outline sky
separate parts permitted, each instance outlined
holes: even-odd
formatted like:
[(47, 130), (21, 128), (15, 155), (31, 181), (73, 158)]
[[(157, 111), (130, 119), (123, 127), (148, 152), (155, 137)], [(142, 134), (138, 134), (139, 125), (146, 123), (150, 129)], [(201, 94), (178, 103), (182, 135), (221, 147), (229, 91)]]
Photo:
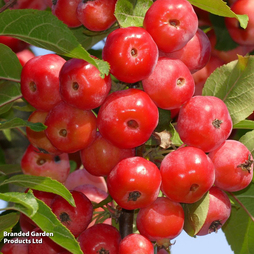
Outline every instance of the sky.
[[(177, 237), (171, 241), (176, 243), (171, 247), (171, 254), (215, 254), (213, 253), (220, 254), (234, 254), (227, 242), (224, 234), (222, 230), (220, 230), (216, 233), (212, 233), (206, 236), (200, 236), (195, 238), (191, 237), (184, 231)], [(37, 55), (41, 55), (46, 54), (52, 52), (36, 47), (32, 47), (33, 52)], [(6, 203), (0, 200), (0, 208), (5, 206)], [(97, 44), (94, 48), (100, 48), (101, 44)]]

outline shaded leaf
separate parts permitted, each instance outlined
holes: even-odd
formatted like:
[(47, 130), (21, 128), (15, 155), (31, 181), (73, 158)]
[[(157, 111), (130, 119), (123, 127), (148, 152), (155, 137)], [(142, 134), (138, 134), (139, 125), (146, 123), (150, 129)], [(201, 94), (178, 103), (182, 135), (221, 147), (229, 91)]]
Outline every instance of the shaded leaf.
[(235, 129), (254, 129), (254, 121), (250, 120), (244, 120), (239, 122), (232, 127)]
[(147, 11), (152, 4), (154, 2), (151, 0), (118, 0), (116, 4), (115, 11), (115, 16), (117, 20), (121, 27), (126, 27), (133, 26), (142, 27), (143, 23), (144, 17)]
[(34, 123), (27, 121), (29, 120), (24, 120), (20, 118), (15, 118), (5, 121), (0, 121), (0, 130), (8, 129), (12, 128), (23, 127), (28, 127), (34, 131), (35, 131), (39, 132), (44, 130), (48, 127), (43, 124), (38, 122), (39, 123)]
[(72, 58), (81, 58), (94, 65), (99, 69), (102, 74), (108, 74), (109, 70), (109, 66), (107, 62), (90, 57), (89, 53), (83, 48), (69, 28), (49, 11), (44, 11), (28, 9), (18, 10), (7, 10), (1, 13), (0, 14), (0, 35), (8, 35), (22, 40), (32, 45), (52, 51), (58, 54)]
[(239, 139), (240, 142), (242, 143), (248, 148), (254, 158), (254, 131), (250, 131), (248, 132)]
[(20, 164), (6, 164), (4, 165), (0, 165), (0, 175), (9, 175), (17, 173), (21, 173), (22, 171)]
[(225, 1), (221, 0), (188, 0), (191, 4), (199, 8), (207, 11), (213, 14), (225, 17), (228, 17), (237, 18), (242, 28), (246, 28), (248, 23), (248, 16), (246, 15), (238, 15), (233, 12), (230, 8)]
[(7, 46), (1, 43), (0, 44), (0, 79), (5, 79), (14, 81), (19, 82), (20, 80), (20, 78), (22, 67), (19, 60), (14, 52)]
[(254, 57), (250, 56), (246, 57), (238, 56), (239, 60), (234, 61), (222, 66), (223, 67), (218, 68), (210, 75), (205, 84), (201, 95), (208, 96), (215, 96), (223, 100), (227, 106), (234, 125), (245, 119), (254, 111), (253, 97), (254, 99), (254, 84), (253, 82), (254, 74), (253, 70), (254, 66)]
[(14, 184), (20, 186), (37, 190), (42, 191), (54, 193), (61, 196), (65, 199), (73, 206), (75, 206), (75, 202), (71, 194), (67, 188), (62, 184), (59, 182), (48, 177), (46, 177), (27, 175), (22, 174), (20, 175), (16, 175), (4, 181), (4, 182), (0, 183), (0, 186), (6, 184)]
[(8, 232), (8, 233), (12, 232), (12, 228), (18, 223), (19, 219), (19, 213), (15, 212), (12, 212), (5, 215), (1, 215), (0, 218), (0, 241), (2, 240), (4, 236), (4, 232)]
[(207, 192), (203, 197), (202, 199), (197, 202), (190, 204), (183, 204), (184, 211), (185, 215), (184, 229), (186, 233), (193, 237), (197, 234), (203, 225), (205, 221), (208, 212), (209, 204), (209, 196)]
[(49, 233), (53, 233), (53, 237), (49, 237), (56, 243), (70, 251), (73, 254), (80, 254), (84, 253), (82, 252), (78, 243), (74, 236), (71, 233), (57, 218), (55, 214), (52, 211), (45, 203), (38, 199), (36, 199), (38, 203), (38, 209), (36, 213), (31, 217), (29, 218), (31, 219), (44, 231)]

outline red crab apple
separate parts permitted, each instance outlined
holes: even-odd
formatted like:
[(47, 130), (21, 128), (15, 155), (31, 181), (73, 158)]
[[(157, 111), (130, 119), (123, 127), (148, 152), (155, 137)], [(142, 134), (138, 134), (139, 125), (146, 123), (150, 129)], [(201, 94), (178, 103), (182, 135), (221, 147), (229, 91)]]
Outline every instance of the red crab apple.
[(105, 45), (102, 51), (102, 58), (110, 64), (110, 73), (114, 76), (119, 80), (123, 82), (130, 83), (134, 83), (148, 77), (152, 72), (157, 62), (158, 58), (158, 50), (157, 46), (152, 38), (148, 32), (144, 28), (138, 27), (128, 27), (124, 28), (119, 28), (110, 33), (107, 38)]
[(65, 199), (60, 196), (56, 196), (51, 205), (52, 212), (56, 215), (59, 220), (68, 228), (75, 237), (78, 237), (82, 231), (84, 231), (92, 220), (93, 210), (93, 206), (91, 202), (82, 192), (72, 190), (70, 191), (74, 199), (76, 206), (77, 207), (74, 207), (68, 203)]
[(177, 123), (176, 127), (180, 137), (185, 144), (189, 146), (197, 147), (201, 149), (205, 152), (209, 152), (219, 147), (229, 136), (232, 130), (232, 120), (227, 107), (225, 103), (220, 99), (214, 96), (194, 96), (182, 106), (179, 112)]
[(6, 36), (2, 35), (0, 37), (0, 43), (1, 43), (7, 46), (12, 49), (15, 53), (19, 52), (27, 48), (28, 46), (28, 44), (27, 43), (20, 40), (16, 38), (10, 36)]
[(32, 51), (28, 49), (24, 49), (24, 50), (17, 52), (16, 54), (22, 66), (24, 66), (26, 62), (27, 62), (34, 57), (35, 57), (35, 55)]
[[(10, 9), (34, 9), (43, 10), (47, 8), (45, 7), (47, 7), (45, 2), (41, 0), (32, 0), (34, 1), (28, 0), (17, 0), (15, 4), (10, 7)], [(11, 1), (10, 0), (4, 0), (6, 4), (7, 3)]]
[(135, 155), (134, 149), (121, 149), (114, 145), (106, 139), (97, 131), (97, 136), (95, 140), (91, 145), (84, 149), (80, 151), (81, 160), (85, 169), (91, 174), (97, 176), (107, 176), (117, 163), (124, 158), (131, 157)]
[(73, 153), (85, 148), (92, 143), (96, 136), (96, 118), (92, 111), (88, 110), (82, 110), (72, 106), (62, 101), (55, 106), (50, 110), (45, 120), (45, 125), (48, 127), (45, 131), (46, 135), (52, 144), (59, 150), (66, 153)]
[(65, 185), (67, 189), (71, 190), (77, 187), (78, 186), (86, 184), (90, 184), (106, 192), (107, 192), (107, 185), (105, 179), (102, 177), (91, 175), (86, 169), (82, 168), (80, 168), (70, 173), (67, 178), (65, 182)]
[(154, 254), (154, 249), (153, 245), (150, 240), (149, 240), (145, 237), (139, 234), (135, 233), (128, 235), (122, 239), (119, 246), (119, 250), (118, 254), (132, 254), (137, 253)]
[(119, 148), (134, 148), (144, 143), (149, 139), (157, 125), (158, 121), (158, 109), (148, 94), (143, 91), (138, 89), (130, 88), (130, 89), (113, 92), (108, 96), (100, 108), (98, 113), (97, 122), (98, 128), (101, 135)]
[(143, 26), (149, 33), (153, 38), (157, 45), (160, 50), (166, 52), (170, 52), (178, 50), (184, 47), (190, 39), (194, 36), (197, 31), (198, 27), (198, 19), (196, 14), (191, 4), (186, 0), (156, 0), (151, 6), (146, 13), (143, 24)]
[(69, 158), (67, 153), (63, 153), (58, 155), (54, 155), (42, 153), (37, 149), (30, 144), (23, 155), (21, 161), (21, 167), (24, 174), (39, 176), (49, 177), (62, 183), (65, 182), (70, 171), (70, 167)]
[(111, 196), (116, 202), (120, 206), (125, 209), (130, 210), (148, 206), (154, 201), (155, 201), (158, 195), (160, 190), (161, 180), (161, 176), (160, 172), (158, 168), (154, 163), (143, 158), (143, 157), (136, 156), (121, 160), (112, 170), (109, 174), (107, 178), (107, 182), (108, 190)]
[(186, 65), (180, 60), (176, 59), (171, 59), (167, 57), (160, 57), (154, 70), (151, 75), (147, 78), (142, 80), (143, 87), (144, 91), (145, 91), (159, 108), (171, 110), (174, 109), (179, 108), (193, 96), (195, 88), (195, 84), (192, 76), (190, 71)]
[(242, 143), (236, 140), (232, 140), (228, 139), (219, 147), (215, 150), (209, 153), (209, 157), (210, 157), (215, 167), (215, 186), (227, 191), (233, 192), (241, 190), (247, 187), (251, 183), (253, 176), (253, 158), (248, 148)]
[(84, 110), (88, 110), (96, 108), (100, 106), (103, 102), (107, 96), (111, 88), (111, 80), (110, 76), (105, 76), (103, 79), (100, 75), (100, 71), (93, 65), (81, 59), (76, 59), (74, 58), (67, 61), (63, 66), (61, 70), (59, 75), (60, 85), (60, 91), (62, 99), (69, 104), (73, 106)]
[[(16, 253), (23, 254), (28, 254), (29, 239), (26, 237), (16, 237), (12, 239), (11, 238), (10, 242), (5, 242), (2, 247), (1, 249), (1, 253), (4, 254), (18, 254)], [(6, 239), (8, 238), (3, 238)]]
[(194, 203), (201, 199), (206, 192), (211, 188), (214, 183), (215, 177), (215, 169), (213, 164), (211, 160), (201, 149), (193, 147), (182, 147), (170, 153), (165, 156), (161, 163), (160, 170), (162, 178), (162, 190), (165, 195), (170, 199), (176, 202), (185, 203)]
[(206, 235), (213, 232), (217, 232), (225, 223), (229, 217), (231, 212), (231, 204), (230, 200), (226, 194), (226, 193), (217, 187), (213, 186), (209, 191), (209, 204), (208, 213), (206, 217), (206, 219), (202, 227), (197, 234), (198, 236)]
[(96, 224), (82, 232), (78, 238), (78, 241), (83, 252), (84, 253), (94, 254), (107, 253), (114, 254), (118, 254), (119, 244), (121, 240), (121, 237), (119, 231), (114, 227), (110, 225), (102, 223), (98, 224)]
[(179, 235), (182, 232), (184, 223), (184, 211), (180, 203), (174, 202), (170, 200), (166, 197), (158, 197), (153, 203), (146, 207), (140, 209), (138, 213), (136, 221), (137, 225), (137, 229), (139, 230), (140, 234), (147, 238), (151, 241), (155, 241), (160, 246), (168, 247), (170, 243), (170, 239), (172, 239)]
[(116, 21), (116, 17), (114, 16), (115, 6), (117, 0), (94, 0), (88, 1), (90, 0), (86, 1), (79, 1), (79, 5), (78, 3), (76, 14), (77, 12), (77, 17), (84, 26), (88, 29), (92, 31), (103, 31), (109, 29)]
[(77, 17), (77, 12), (76, 14), (78, 3), (79, 5), (80, 0), (53, 0), (52, 2), (51, 9), (53, 14), (60, 20), (68, 26), (73, 28), (81, 26), (82, 24)]
[(44, 111), (48, 111), (56, 105), (61, 99), (59, 89), (59, 73), (62, 66), (66, 61), (61, 57), (55, 54), (45, 54), (47, 55), (37, 56), (29, 60), (24, 66), (21, 73), (21, 80), (20, 82), (22, 95), (31, 105), (37, 109)]

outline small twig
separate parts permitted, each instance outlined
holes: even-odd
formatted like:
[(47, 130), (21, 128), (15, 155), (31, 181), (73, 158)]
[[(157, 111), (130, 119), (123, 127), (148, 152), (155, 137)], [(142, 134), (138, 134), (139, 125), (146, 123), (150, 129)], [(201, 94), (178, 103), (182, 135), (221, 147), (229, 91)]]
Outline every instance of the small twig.
[(0, 13), (4, 11), (15, 4), (17, 1), (18, 0), (10, 0), (10, 1), (6, 3), (3, 7), (0, 8)]

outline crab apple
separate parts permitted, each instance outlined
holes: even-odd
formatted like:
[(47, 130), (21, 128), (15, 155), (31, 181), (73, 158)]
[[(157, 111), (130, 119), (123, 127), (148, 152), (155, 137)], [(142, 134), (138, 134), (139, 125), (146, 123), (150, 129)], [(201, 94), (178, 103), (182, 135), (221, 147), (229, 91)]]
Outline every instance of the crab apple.
[[(32, 0), (34, 1), (28, 0), (17, 0), (14, 5), (11, 6), (10, 9), (30, 9), (45, 10), (47, 6), (46, 5), (44, 1), (40, 0)], [(4, 0), (6, 4), (12, 0)]]
[(136, 156), (121, 160), (112, 170), (107, 177), (107, 181), (108, 191), (111, 196), (116, 202), (119, 206), (125, 209), (130, 210), (139, 208), (147, 206), (156, 200), (160, 190), (161, 182), (161, 176), (160, 172), (158, 168), (154, 163), (143, 158), (143, 157)]
[(248, 148), (242, 143), (236, 140), (226, 140), (222, 145), (215, 150), (209, 153), (209, 156), (215, 166), (215, 185), (223, 190), (233, 192), (241, 190), (247, 187), (251, 183), (253, 176), (253, 158)]
[(114, 227), (110, 225), (102, 223), (98, 223), (100, 224), (96, 224), (82, 232), (78, 238), (78, 241), (83, 252), (83, 253), (96, 254), (110, 253), (111, 254), (118, 254), (119, 244), (121, 240), (121, 237), (119, 231)]
[(153, 245), (150, 240), (149, 240), (145, 237), (139, 234), (135, 233), (128, 235), (122, 239), (119, 245), (119, 250), (118, 254), (138, 254), (142, 253), (149, 254), (154, 254), (154, 249)]
[(219, 147), (229, 136), (232, 130), (232, 120), (227, 107), (225, 103), (220, 99), (214, 96), (194, 96), (182, 106), (179, 112), (176, 128), (182, 141), (187, 145), (197, 147), (201, 149), (206, 152), (209, 152)]
[(229, 217), (231, 212), (231, 203), (229, 198), (224, 191), (217, 187), (213, 186), (209, 191), (209, 206), (207, 215), (204, 223), (202, 227), (197, 234), (198, 236), (206, 235), (213, 232), (217, 232), (225, 223)]
[(178, 59), (182, 61), (189, 69), (191, 73), (194, 73), (199, 70), (206, 66), (210, 58), (211, 54), (211, 44), (209, 39), (207, 35), (200, 29), (198, 29), (196, 33), (184, 47), (179, 50), (172, 52), (168, 53), (160, 52), (160, 56), (164, 56), (173, 59)]
[(100, 189), (105, 192), (107, 192), (108, 191), (106, 182), (104, 178), (103, 177), (95, 176), (89, 173), (86, 169), (82, 168), (80, 168), (70, 173), (67, 178), (65, 182), (65, 187), (70, 190), (71, 190), (81, 185), (88, 184), (90, 184)]
[(165, 195), (170, 199), (176, 202), (185, 203), (192, 203), (196, 202), (201, 199), (206, 192), (211, 188), (214, 183), (215, 177), (215, 169), (213, 164), (211, 160), (201, 149), (193, 147), (181, 147), (165, 156), (161, 163), (160, 170), (162, 178), (162, 190)]
[(80, 155), (84, 168), (91, 174), (97, 176), (107, 176), (110, 172), (116, 165), (119, 161), (125, 158), (131, 157), (135, 155), (135, 150), (131, 148), (127, 149), (122, 149), (114, 145), (106, 139), (97, 131), (97, 136), (91, 145), (84, 149), (80, 150)]
[(69, 104), (75, 107), (79, 108), (83, 110), (90, 110), (99, 107), (103, 102), (107, 96), (111, 88), (111, 80), (110, 76), (105, 76), (103, 79), (100, 75), (100, 71), (93, 65), (81, 59), (76, 59), (74, 58), (67, 61), (63, 66), (61, 70), (59, 75), (60, 85), (60, 93), (63, 100)]
[[(26, 131), (27, 137), (30, 143), (35, 147), (41, 152), (44, 153), (48, 153), (58, 155), (62, 153), (63, 152), (59, 151), (56, 147), (54, 147), (47, 137), (44, 130), (39, 132), (38, 131), (34, 131), (28, 127), (26, 127)], [(48, 114), (48, 112), (44, 111), (36, 110), (32, 112), (28, 119), (29, 122), (34, 123), (40, 123), (44, 124), (45, 122), (45, 120)]]
[(45, 54), (47, 55), (37, 56), (29, 60), (24, 66), (21, 73), (21, 80), (20, 82), (22, 95), (31, 105), (37, 109), (44, 111), (48, 111), (56, 105), (61, 99), (59, 88), (59, 72), (63, 65), (66, 61), (61, 57), (55, 54)]
[(166, 197), (158, 197), (153, 203), (146, 207), (140, 209), (137, 215), (136, 222), (137, 228), (141, 234), (147, 238), (151, 241), (156, 241), (157, 245), (160, 246), (168, 247), (168, 244), (170, 244), (170, 240), (178, 236), (182, 232), (184, 223), (184, 211), (180, 203), (174, 202), (170, 200)]
[(116, 146), (120, 148), (134, 148), (146, 142), (150, 138), (158, 123), (159, 117), (158, 108), (149, 96), (148, 94), (141, 90), (133, 88), (114, 92), (109, 95), (101, 106), (98, 113), (97, 120), (97, 124), (100, 134)]
[(25, 174), (39, 176), (49, 177), (62, 183), (65, 182), (70, 171), (70, 167), (69, 158), (67, 153), (63, 153), (58, 155), (54, 155), (42, 153), (37, 149), (30, 144), (23, 155), (21, 161), (21, 168), (23, 173)]
[(81, 0), (53, 0), (52, 3), (51, 8), (53, 16), (54, 15), (60, 20), (64, 23), (69, 27), (73, 28), (81, 26), (82, 24), (78, 18), (77, 15), (77, 7), (80, 1)]
[(253, 35), (254, 25), (254, 14), (253, 1), (251, 0), (236, 0), (231, 6), (231, 10), (235, 13), (239, 15), (243, 15), (244, 14), (248, 16), (248, 23), (246, 28), (244, 29), (239, 25), (239, 21), (235, 18), (225, 18), (225, 24), (232, 39), (237, 43), (241, 45), (254, 45), (254, 39)]
[(79, 1), (79, 3), (77, 7), (77, 17), (84, 26), (88, 29), (92, 31), (102, 31), (106, 30), (112, 26), (116, 21), (116, 19), (114, 15), (115, 7), (117, 0), (106, 0), (108, 1), (100, 0), (88, 0), (86, 1)]
[(170, 110), (174, 109), (179, 108), (193, 96), (195, 88), (195, 84), (192, 76), (190, 71), (186, 65), (180, 60), (176, 59), (171, 59), (167, 57), (160, 57), (154, 70), (151, 75), (147, 78), (142, 80), (143, 89), (150, 97), (155, 103), (159, 108)]
[(11, 240), (11, 241), (3, 244), (1, 250), (0, 250), (2, 254), (18, 254), (16, 253), (23, 254), (28, 254), (29, 239), (26, 237), (16, 237), (12, 239)]
[(45, 125), (48, 127), (45, 131), (46, 134), (51, 143), (59, 150), (63, 152), (69, 153), (73, 153), (85, 148), (95, 139), (96, 135), (96, 118), (92, 111), (88, 110), (82, 110), (72, 106), (62, 101), (50, 110), (45, 120)]
[(9, 36), (7, 36), (1, 35), (0, 38), (0, 43), (1, 43), (7, 46), (12, 49), (13, 52), (17, 53), (27, 48), (29, 44), (28, 44), (25, 42), (13, 37)]
[(149, 33), (153, 38), (157, 45), (159, 49), (164, 52), (170, 52), (178, 50), (184, 47), (190, 39), (194, 36), (197, 31), (198, 27), (198, 19), (196, 14), (191, 4), (186, 0), (158, 0), (153, 3), (146, 13), (145, 18), (144, 16), (143, 26)]
[(70, 191), (72, 195), (76, 205), (76, 207), (74, 207), (68, 203), (65, 199), (60, 196), (56, 196), (51, 205), (52, 212), (56, 215), (59, 220), (68, 228), (75, 237), (78, 237), (82, 231), (84, 231), (92, 220), (93, 210), (93, 206), (91, 202), (82, 192), (72, 190)]
[(74, 167), (74, 170), (76, 170), (80, 168), (82, 164), (81, 158), (80, 155), (80, 151), (78, 151), (76, 152), (67, 154), (69, 155), (69, 160), (73, 162), (74, 163), (76, 164), (72, 167)]
[(110, 64), (110, 71), (112, 75), (119, 80), (123, 82), (130, 83), (134, 83), (148, 77), (152, 72), (156, 65), (158, 58), (158, 50), (157, 46), (152, 38), (148, 32), (144, 29), (140, 27), (128, 27), (124, 28), (119, 28), (110, 33), (107, 38), (105, 45), (102, 51), (102, 58)]
[(25, 64), (27, 62), (34, 57), (35, 57), (35, 55), (32, 51), (28, 49), (24, 49), (24, 50), (17, 52), (16, 55), (18, 58), (22, 66), (22, 68)]

